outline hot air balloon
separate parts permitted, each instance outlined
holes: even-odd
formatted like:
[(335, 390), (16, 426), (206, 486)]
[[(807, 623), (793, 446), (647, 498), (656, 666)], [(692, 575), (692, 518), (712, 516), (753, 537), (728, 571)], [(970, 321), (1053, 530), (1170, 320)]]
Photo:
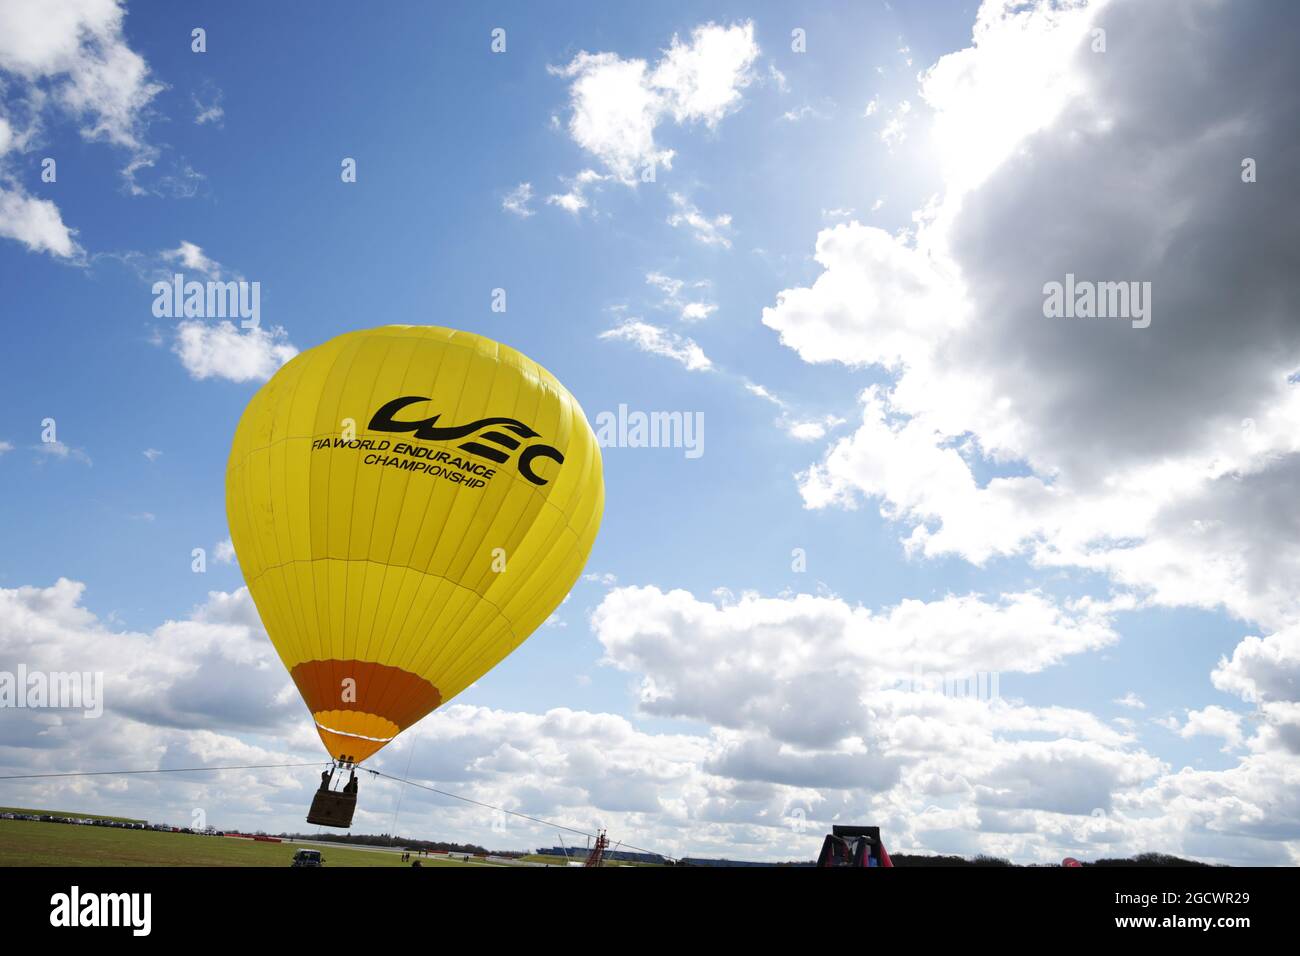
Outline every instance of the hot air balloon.
[(332, 792), (333, 767), (325, 772), (308, 821), (348, 827), (356, 797), (355, 766), (491, 669), (530, 635), (560, 604), (586, 563), (600, 524), (604, 496), (601, 455), (596, 439), (577, 401), (549, 372), (518, 351), (479, 335), (440, 327), (397, 325), (346, 333), (294, 357), (255, 394), (237, 425), (227, 471), (227, 511), (232, 543), (265, 629), (307, 705), (329, 758), (354, 773), (346, 789)]

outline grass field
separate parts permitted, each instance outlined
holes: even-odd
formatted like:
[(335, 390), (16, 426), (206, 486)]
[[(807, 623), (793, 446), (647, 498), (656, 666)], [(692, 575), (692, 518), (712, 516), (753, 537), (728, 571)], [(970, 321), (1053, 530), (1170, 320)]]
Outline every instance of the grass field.
[[(258, 842), (246, 839), (152, 831), (124, 830), (97, 827), (0, 819), (0, 866), (188, 866), (289, 867), (295, 850), (301, 846), (319, 849), (326, 860), (326, 866), (408, 867), (397, 852), (332, 845)], [(482, 866), (487, 864), (426, 858), (421, 858), (422, 866)]]

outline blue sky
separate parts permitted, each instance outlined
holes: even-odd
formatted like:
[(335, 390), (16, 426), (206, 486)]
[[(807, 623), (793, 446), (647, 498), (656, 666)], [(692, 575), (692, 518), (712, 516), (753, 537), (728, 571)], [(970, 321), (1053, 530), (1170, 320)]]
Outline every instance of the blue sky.
[[(1275, 114), (1296, 94), (1263, 39), (1275, 32), (1256, 9), (1223, 31), (1210, 4), (1179, 20), (1169, 4), (983, 5), (965, 3), (564, 5), (386, 5), (381, 16), (325, 3), (309, 17), (289, 8), (87, 1), (48, 21), (20, 2), (0, 18), (0, 270), (0, 530), (0, 668), (104, 671), (105, 715), (0, 710), (0, 764), (6, 773), (316, 758), (313, 735), (227, 553), (223, 482), (230, 439), (243, 405), (285, 357), (348, 330), (393, 322), (450, 325), (508, 342), (556, 373), (586, 409), (702, 413), (705, 453), (690, 459), (681, 448), (606, 448), (606, 516), (584, 577), (550, 623), (500, 666), (381, 755), (379, 766), (485, 800), (672, 853), (810, 857), (824, 824), (879, 821), (892, 849), (991, 854), (1038, 861), (1161, 850), (1228, 862), (1295, 863), (1299, 847), (1296, 601), (1287, 571), (1300, 566), (1300, 534), (1269, 507), (1293, 487), (1297, 406), (1285, 378), (1300, 362), (1282, 263), (1289, 186), (1242, 182), (1240, 157), (1292, 156)], [(179, 820), (201, 805), (218, 825), (296, 828), (312, 779), (301, 772), (193, 782), (8, 784), (2, 802), (111, 810)], [(175, 273), (259, 282), (262, 326), (254, 332), (154, 317), (152, 281)], [(1147, 279), (1157, 288), (1152, 326), (1045, 317), (1040, 287), (1068, 271), (1100, 280)], [(552, 843), (554, 834), (407, 794), (401, 831), (512, 847)], [(971, 701), (903, 685), (916, 673), (998, 673), (1000, 699)], [(362, 828), (391, 825), (392, 784), (364, 786)], [(1276, 87), (1276, 106), (1201, 95), (1223, 83)], [(1240, 335), (1224, 341), (1224, 287)], [(1262, 236), (1253, 259), (1233, 239)]]

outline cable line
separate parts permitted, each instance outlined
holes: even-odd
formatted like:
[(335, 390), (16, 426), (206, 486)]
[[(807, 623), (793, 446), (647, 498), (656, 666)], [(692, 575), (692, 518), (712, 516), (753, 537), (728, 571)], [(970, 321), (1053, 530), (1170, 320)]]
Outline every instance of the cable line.
[[(245, 770), (297, 768), (320, 766), (321, 760), (308, 763), (292, 763), (230, 766), (67, 772), (9, 775), (0, 776), (0, 781), (14, 780), (83, 777), (109, 775), (129, 775), (210, 772)], [(455, 793), (365, 767), (358, 767), (374, 776), (394, 781), (404, 786), (408, 785), (483, 808), (521, 818), (540, 825), (570, 832), (594, 840), (599, 838), (596, 834), (517, 811), (487, 803)], [(619, 845), (635, 851), (661, 857), (669, 861), (674, 858), (658, 852), (621, 841)]]
[[(479, 807), (496, 811), (519, 817), (544, 826), (554, 827), (592, 839), (597, 839), (597, 835), (580, 829), (560, 824), (527, 814), (490, 804), (410, 780), (404, 780), (398, 777), (368, 768), (362, 768), (373, 775), (386, 778), (402, 784), (412, 786), (474, 805)], [(668, 860), (673, 859), (665, 854), (620, 841), (622, 846), (638, 852), (650, 854)]]
[(0, 776), (0, 780), (10, 780), (93, 776), (104, 775), (126, 775), (241, 770), (257, 769), (314, 767), (321, 765), (321, 760), (310, 763), (298, 763), (209, 767), (169, 768), (146, 770), (120, 770), (29, 774)]

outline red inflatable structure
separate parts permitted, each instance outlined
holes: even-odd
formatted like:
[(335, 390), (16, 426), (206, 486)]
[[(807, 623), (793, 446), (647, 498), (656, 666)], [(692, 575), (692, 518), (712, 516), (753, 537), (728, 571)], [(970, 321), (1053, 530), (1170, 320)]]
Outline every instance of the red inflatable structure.
[(817, 863), (817, 867), (892, 867), (893, 863), (881, 840), (879, 827), (867, 826), (846, 826), (834, 825), (831, 834), (826, 835)]

